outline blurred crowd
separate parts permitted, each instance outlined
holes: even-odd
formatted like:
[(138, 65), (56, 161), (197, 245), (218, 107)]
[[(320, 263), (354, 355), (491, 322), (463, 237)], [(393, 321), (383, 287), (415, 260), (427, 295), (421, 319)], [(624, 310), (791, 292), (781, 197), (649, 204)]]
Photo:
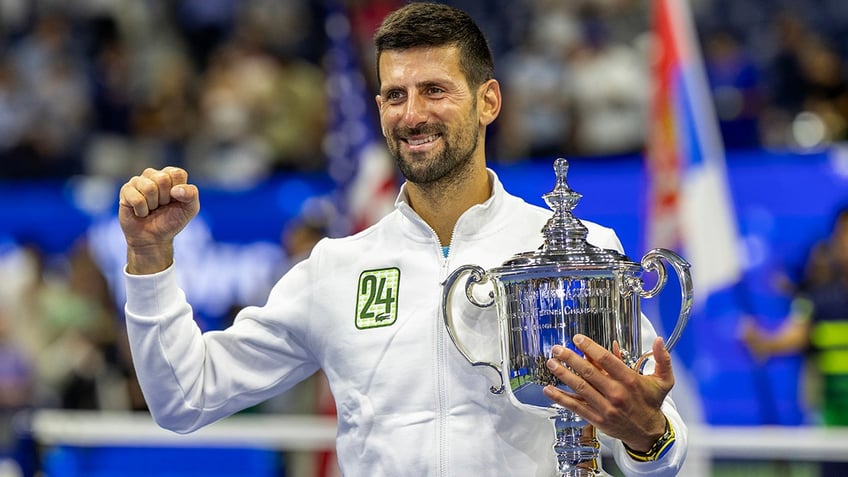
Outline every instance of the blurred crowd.
[[(122, 180), (149, 166), (180, 165), (188, 168), (195, 179), (223, 185), (247, 186), (280, 171), (322, 171), (327, 165), (328, 96), (324, 87), (327, 34), (324, 21), (333, 0), (0, 0), (0, 179), (43, 179), (86, 175)], [(642, 151), (651, 84), (650, 2), (646, 0), (494, 0), (489, 2), (447, 1), (472, 13), (490, 37), (506, 105), (492, 135), (491, 160), (508, 162), (555, 155), (604, 157)], [(848, 3), (841, 0), (768, 1), (764, 0), (692, 0), (707, 73), (726, 148), (811, 148), (848, 138), (848, 43), (836, 41), (848, 35)], [(11, 443), (11, 417), (16, 410), (34, 406), (79, 409), (144, 409), (144, 404), (134, 380), (120, 324), (120, 307), (84, 241), (60, 257), (47, 257), (34, 245), (23, 243), (22, 253), (0, 255), (0, 417), (0, 458)], [(338, 0), (347, 10), (352, 34), (371, 93), (376, 92), (371, 34), (387, 12), (399, 5), (401, 0)]]
[[(326, 166), (327, 95), (323, 83), (327, 37), (324, 21), (332, 0), (105, 0), (55, 1), (1, 0), (0, 15), (0, 178), (61, 177), (78, 174), (123, 178), (149, 165), (176, 164), (189, 167), (195, 176), (224, 183), (247, 184), (280, 170), (320, 170)], [(646, 0), (538, 0), (478, 2), (461, 0), (450, 2), (471, 12), (491, 39), (506, 103), (493, 135), (493, 160), (510, 161), (548, 155), (601, 156), (633, 153), (642, 150), (650, 89), (650, 2)], [(706, 67), (727, 148), (814, 146), (845, 139), (848, 121), (845, 49), (843, 39), (848, 19), (848, 6), (839, 1), (766, 2), (762, 0), (692, 0)], [(352, 36), (371, 90), (376, 92), (370, 36), (384, 14), (398, 5), (400, 0), (338, 0), (348, 11)]]
[[(48, 253), (35, 239), (31, 241), (24, 237), (17, 242), (0, 240), (0, 341), (0, 477), (30, 476), (41, 464), (40, 450), (30, 439), (29, 412), (41, 409), (127, 411), (146, 411), (147, 407), (134, 373), (122, 315), (121, 287), (109, 273), (109, 260), (101, 256), (107, 250), (94, 244), (116, 231), (117, 223), (111, 221), (84, 233), (66, 253)], [(202, 281), (202, 275), (218, 276), (220, 268), (245, 278), (238, 282), (222, 279), (217, 289), (222, 301), (210, 307), (219, 309), (214, 317), (201, 302), (194, 310), (198, 324), (204, 330), (226, 327), (241, 307), (255, 303), (251, 296), (263, 296), (286, 269), (307, 256), (316, 242), (327, 235), (327, 215), (318, 203), (308, 202), (299, 215), (280, 225), (279, 243), (244, 246), (241, 251), (208, 243), (203, 225), (194, 224), (187, 229), (186, 243), (181, 243), (177, 258), (181, 263), (204, 264), (188, 276), (188, 284)], [(288, 392), (247, 412), (306, 413), (316, 411), (316, 395), (324, 390), (322, 376), (317, 375)], [(292, 455), (288, 466), (312, 464), (311, 459)], [(231, 290), (221, 291), (220, 287), (249, 288), (241, 298)], [(188, 285), (187, 295), (203, 296), (201, 291)], [(24, 470), (6, 473), (11, 465)], [(114, 244), (119, 238), (113, 237), (107, 241)]]
[[(25, 411), (41, 408), (87, 410), (107, 409), (116, 410), (142, 410), (146, 408), (130, 364), (129, 353), (113, 295), (86, 242), (81, 240), (66, 253), (55, 257), (48, 254), (35, 242), (24, 242), (13, 249), (9, 243), (0, 244), (0, 279), (3, 285), (0, 295), (0, 464), (11, 465), (7, 458), (13, 457), (24, 466), (35, 455), (21, 438), (28, 433)], [(19, 475), (0, 468), (1, 476)]]

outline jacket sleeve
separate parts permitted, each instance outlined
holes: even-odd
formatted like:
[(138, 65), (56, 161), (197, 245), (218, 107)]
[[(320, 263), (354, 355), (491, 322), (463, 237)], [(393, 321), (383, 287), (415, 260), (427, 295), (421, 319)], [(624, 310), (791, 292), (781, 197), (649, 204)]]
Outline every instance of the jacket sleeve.
[[(187, 433), (272, 397), (312, 374), (318, 368), (295, 329), (281, 325), (286, 314), (296, 316), (308, 306), (303, 296), (290, 296), (286, 306), (268, 304), (263, 307), (248, 307), (240, 311), (231, 327), (226, 330), (202, 333), (193, 318), (193, 312), (178, 284), (176, 269), (172, 267), (157, 274), (138, 276), (125, 273), (127, 300), (125, 307), (127, 330), (133, 361), (141, 388), (152, 416), (159, 426), (181, 433)], [(299, 273), (293, 269), (288, 275), (289, 290), (308, 290), (308, 275), (303, 271)], [(305, 286), (298, 287), (298, 280)]]

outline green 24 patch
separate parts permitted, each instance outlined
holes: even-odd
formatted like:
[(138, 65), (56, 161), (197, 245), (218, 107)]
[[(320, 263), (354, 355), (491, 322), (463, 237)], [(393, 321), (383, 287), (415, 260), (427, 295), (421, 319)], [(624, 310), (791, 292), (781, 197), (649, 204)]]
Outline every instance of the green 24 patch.
[(397, 267), (364, 271), (359, 275), (356, 310), (356, 328), (365, 329), (389, 326), (395, 323), (397, 319), (398, 291), (399, 287), (400, 271)]

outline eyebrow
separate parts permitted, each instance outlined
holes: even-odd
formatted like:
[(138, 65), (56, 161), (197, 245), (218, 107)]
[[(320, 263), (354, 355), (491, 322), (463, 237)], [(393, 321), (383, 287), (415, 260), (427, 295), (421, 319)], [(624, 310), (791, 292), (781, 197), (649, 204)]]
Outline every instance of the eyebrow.
[[(435, 86), (446, 89), (456, 88), (456, 84), (454, 81), (447, 79), (440, 79), (436, 80), (426, 80), (418, 82), (413, 85), (413, 88), (420, 90)], [(397, 89), (407, 90), (408, 88), (404, 86), (394, 86), (388, 83), (384, 83), (380, 89), (380, 93)]]

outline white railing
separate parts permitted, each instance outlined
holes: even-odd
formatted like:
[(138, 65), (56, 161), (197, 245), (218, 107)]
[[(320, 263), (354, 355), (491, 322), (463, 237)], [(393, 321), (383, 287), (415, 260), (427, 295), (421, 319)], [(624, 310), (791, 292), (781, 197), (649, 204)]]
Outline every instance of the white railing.
[(331, 449), (335, 446), (336, 420), (331, 417), (265, 414), (247, 415), (236, 415), (205, 427), (190, 434), (179, 434), (165, 430), (156, 425), (149, 414), (145, 413), (58, 411), (47, 410), (34, 413), (31, 422), (31, 431), (36, 441), (45, 445), (68, 445), (94, 447), (101, 446), (194, 446), (258, 448), (305, 451)]
[[(336, 428), (334, 417), (257, 414), (236, 415), (184, 436), (157, 427), (147, 413), (56, 411), (45, 410), (33, 413), (31, 421), (31, 430), (36, 441), (44, 445), (103, 446), (177, 446), (250, 447), (297, 451), (316, 451), (334, 448)], [(751, 426), (739, 427), (690, 425), (690, 453), (714, 459), (772, 460), (789, 461), (848, 461), (848, 428), (831, 428), (784, 426)]]

